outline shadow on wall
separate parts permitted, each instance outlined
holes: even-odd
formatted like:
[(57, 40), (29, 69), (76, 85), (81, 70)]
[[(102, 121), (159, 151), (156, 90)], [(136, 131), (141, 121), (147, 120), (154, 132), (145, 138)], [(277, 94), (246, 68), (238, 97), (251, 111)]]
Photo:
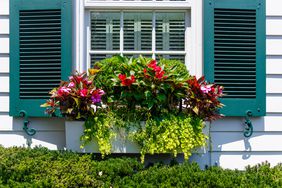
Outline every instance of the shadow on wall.
[(244, 128), (244, 118), (236, 117), (227, 117), (212, 123), (210, 132), (211, 140), (210, 161), (210, 165), (218, 165), (224, 168), (239, 169), (244, 169), (245, 166), (250, 165), (254, 165), (262, 162), (269, 161), (273, 165), (277, 164), (282, 162), (282, 147), (281, 143), (282, 139), (282, 129), (278, 130), (273, 128), (273, 122), (266, 122), (266, 118), (270, 118), (272, 117), (267, 117), (251, 118), (253, 124), (254, 130), (253, 134), (250, 138), (245, 138), (243, 134)]
[[(2, 139), (0, 139), (2, 145), (6, 147), (17, 146), (22, 146), (26, 147), (30, 145), (31, 147), (40, 146), (46, 147), (53, 150), (61, 150), (65, 148), (65, 123), (64, 119), (60, 118), (29, 118), (30, 123), (28, 127), (33, 128), (38, 132), (33, 136), (28, 136), (23, 130), (23, 125), (24, 118), (13, 118), (12, 123), (12, 130), (7, 132), (3, 135), (1, 135)], [(6, 139), (2, 138), (6, 136)]]

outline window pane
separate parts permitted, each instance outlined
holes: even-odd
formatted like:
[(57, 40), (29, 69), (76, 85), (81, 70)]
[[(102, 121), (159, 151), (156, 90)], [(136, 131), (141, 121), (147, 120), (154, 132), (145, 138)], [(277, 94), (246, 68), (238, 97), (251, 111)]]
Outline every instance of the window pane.
[(168, 50), (180, 51), (184, 51), (185, 49), (184, 45), (185, 43), (185, 13), (181, 13), (177, 12), (179, 13), (157, 13), (156, 16), (156, 49), (159, 50), (170, 51)]
[(133, 13), (127, 12), (129, 13), (124, 13), (124, 50), (151, 50), (152, 48), (152, 13)]
[(182, 61), (180, 62), (185, 63), (185, 55), (167, 55), (157, 54), (156, 56), (156, 60), (160, 60), (162, 58), (176, 60)]
[(97, 12), (92, 12), (91, 15), (91, 49), (94, 50), (119, 50), (120, 48), (120, 13), (104, 12), (103, 13)]

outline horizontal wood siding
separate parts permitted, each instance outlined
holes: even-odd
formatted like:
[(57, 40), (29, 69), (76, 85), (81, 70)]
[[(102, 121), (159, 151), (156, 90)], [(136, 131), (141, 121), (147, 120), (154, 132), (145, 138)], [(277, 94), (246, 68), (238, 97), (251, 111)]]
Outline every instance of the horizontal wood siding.
[(14, 118), (9, 116), (9, 62), (9, 0), (1, 0), (0, 11), (0, 77), (0, 144), (6, 147), (13, 146), (27, 146), (27, 142), (30, 141), (32, 146), (40, 145), (52, 149), (64, 149), (65, 145), (65, 135), (64, 120), (56, 118), (47, 118), (43, 119), (35, 118), (30, 118), (30, 126), (36, 129), (37, 131), (36, 135), (31, 138), (26, 135), (22, 130), (23, 122), (23, 118)]
[(249, 138), (244, 138), (243, 134), (244, 122), (244, 118), (227, 117), (212, 123), (211, 128), (211, 156), (210, 161), (211, 165), (219, 165), (225, 168), (235, 169), (233, 168), (243, 169), (248, 165), (254, 165), (266, 161), (270, 162), (272, 166), (278, 163), (282, 163), (282, 144), (281, 146), (282, 137), (282, 68), (282, 0), (266, 0), (267, 5), (266, 30), (267, 35), (266, 44), (266, 51), (267, 55), (266, 64), (266, 69), (267, 75), (266, 82), (267, 96), (266, 100), (267, 106), (267, 116), (259, 118), (252, 118), (254, 129), (253, 135)]

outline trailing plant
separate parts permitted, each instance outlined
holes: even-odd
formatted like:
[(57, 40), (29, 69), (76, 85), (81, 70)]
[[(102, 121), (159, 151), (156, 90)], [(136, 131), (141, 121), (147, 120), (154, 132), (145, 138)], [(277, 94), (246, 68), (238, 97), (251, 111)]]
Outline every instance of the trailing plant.
[(112, 131), (115, 125), (116, 127), (118, 123), (118, 119), (111, 113), (105, 113), (97, 112), (94, 116), (90, 117), (85, 121), (84, 126), (84, 132), (81, 138), (82, 143), (81, 148), (84, 148), (87, 143), (94, 141), (92, 140), (97, 141), (102, 157), (111, 153), (111, 140), (115, 135), (116, 134)]
[(59, 87), (53, 89), (50, 93), (51, 97), (48, 101), (40, 106), (47, 108), (46, 113), (51, 115), (55, 115), (56, 111), (59, 111), (61, 115), (69, 119), (74, 120), (85, 120), (89, 117), (93, 116), (96, 108), (95, 107), (101, 105), (101, 98), (103, 94), (104, 96), (104, 91), (96, 87), (86, 73), (76, 73), (69, 77), (69, 81), (62, 81)]
[(153, 117), (150, 118), (146, 121), (145, 126), (141, 127), (137, 132), (132, 134), (131, 136), (141, 147), (141, 161), (144, 162), (144, 158), (146, 153), (154, 154), (157, 153), (173, 153), (176, 158), (177, 153), (184, 153), (184, 158), (188, 159), (194, 149), (205, 145), (207, 136), (203, 134), (202, 129), (204, 126), (204, 122), (200, 118), (196, 118), (191, 116), (181, 115), (166, 114), (159, 118)]

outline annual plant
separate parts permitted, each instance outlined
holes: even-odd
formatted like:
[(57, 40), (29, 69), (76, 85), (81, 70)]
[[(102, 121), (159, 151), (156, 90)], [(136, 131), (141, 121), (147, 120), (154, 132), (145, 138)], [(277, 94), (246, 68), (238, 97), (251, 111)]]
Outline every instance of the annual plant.
[(223, 87), (215, 84), (213, 83), (209, 83), (206, 81), (204, 76), (201, 77), (197, 80), (195, 76), (193, 77), (187, 81), (189, 85), (189, 90), (188, 88), (186, 96), (184, 99), (184, 104), (188, 114), (192, 114), (206, 121), (210, 121), (215, 120), (221, 117), (222, 116), (218, 111), (220, 108), (224, 106), (219, 100), (223, 95)]
[(95, 112), (96, 107), (101, 105), (101, 99), (104, 94), (104, 91), (96, 87), (91, 79), (90, 80), (86, 73), (76, 73), (69, 77), (69, 81), (62, 81), (59, 87), (55, 88), (50, 91), (50, 99), (45, 103), (40, 106), (42, 107), (46, 107), (46, 113), (51, 115), (55, 115), (59, 111), (61, 115), (69, 119), (74, 120), (85, 120), (89, 117), (93, 116)]

